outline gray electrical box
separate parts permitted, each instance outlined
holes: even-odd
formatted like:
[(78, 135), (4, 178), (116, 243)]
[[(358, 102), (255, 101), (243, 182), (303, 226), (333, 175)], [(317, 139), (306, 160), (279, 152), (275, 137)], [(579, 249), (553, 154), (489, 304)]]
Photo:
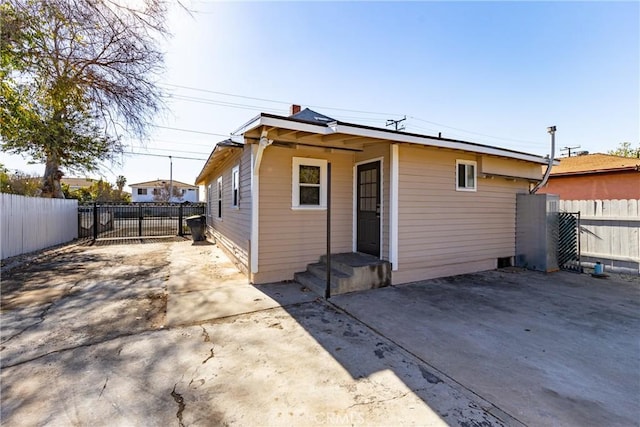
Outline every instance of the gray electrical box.
[(551, 194), (517, 194), (516, 215), (516, 255), (515, 260), (516, 266), (539, 271), (549, 272), (558, 270), (557, 250), (558, 244), (558, 222), (559, 196)]

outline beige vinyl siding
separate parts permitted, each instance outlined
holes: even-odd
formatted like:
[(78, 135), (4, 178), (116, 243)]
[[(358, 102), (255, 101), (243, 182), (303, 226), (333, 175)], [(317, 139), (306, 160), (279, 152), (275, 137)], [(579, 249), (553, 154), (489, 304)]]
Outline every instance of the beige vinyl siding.
[(378, 142), (380, 143), (365, 144), (364, 151), (355, 153), (355, 162), (358, 163), (379, 158), (382, 158), (382, 232), (381, 236), (382, 242), (381, 258), (385, 260), (389, 260), (389, 243), (390, 235), (389, 231), (390, 217), (389, 215), (390, 211), (390, 144), (385, 142)]
[(456, 191), (456, 160), (482, 161), (482, 156), (470, 153), (402, 145), (399, 148), (399, 226), (398, 230), (399, 268), (393, 275), (393, 283), (404, 283), (410, 281), (496, 268), (498, 257), (512, 257), (515, 253), (515, 223), (516, 193), (528, 191), (528, 181), (497, 178), (478, 178), (476, 192)]
[(326, 252), (326, 210), (292, 210), (292, 171), (293, 157), (304, 157), (328, 160), (332, 165), (332, 252), (350, 252), (352, 248), (352, 179), (354, 154), (344, 151), (331, 152), (324, 149), (305, 148), (293, 149), (271, 146), (264, 151), (260, 169), (259, 258), (258, 271), (253, 278), (253, 283), (264, 283), (292, 279), (295, 272), (304, 271), (307, 264), (318, 261), (320, 256)]
[[(251, 149), (248, 145), (243, 148), (238, 149), (215, 169), (208, 177), (206, 185), (212, 188), (211, 192), (212, 198), (208, 199), (207, 222), (209, 234), (231, 255), (233, 260), (242, 272), (248, 273), (249, 257), (249, 244), (251, 229)], [(232, 170), (235, 166), (239, 166), (239, 198), (238, 207), (232, 207)], [(222, 175), (222, 218), (218, 218), (217, 180)]]

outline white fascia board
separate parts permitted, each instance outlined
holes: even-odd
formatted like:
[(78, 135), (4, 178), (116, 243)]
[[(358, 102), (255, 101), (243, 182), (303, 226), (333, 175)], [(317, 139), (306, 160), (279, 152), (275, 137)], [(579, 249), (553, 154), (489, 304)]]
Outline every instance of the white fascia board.
[(261, 115), (258, 115), (247, 122), (231, 133), (232, 137), (234, 135), (242, 135), (248, 131), (260, 125)]
[(244, 145), (245, 143), (245, 139), (243, 134), (232, 134), (234, 135), (230, 135), (230, 140), (235, 143), (243, 144)]
[(541, 164), (548, 164), (548, 160), (538, 156), (524, 153), (517, 153), (497, 148), (484, 146), (478, 146), (461, 142), (456, 142), (427, 137), (421, 137), (413, 135), (387, 132), (371, 129), (365, 129), (341, 124), (336, 125), (336, 133), (366, 137), (422, 145), (468, 151), (482, 154), (493, 155), (531, 162)]

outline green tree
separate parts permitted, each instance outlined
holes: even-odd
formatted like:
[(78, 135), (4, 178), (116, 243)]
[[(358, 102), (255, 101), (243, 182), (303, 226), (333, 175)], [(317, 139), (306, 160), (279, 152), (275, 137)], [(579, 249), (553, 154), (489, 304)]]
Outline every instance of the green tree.
[(171, 188), (169, 182), (163, 182), (161, 187), (154, 189), (154, 201), (159, 202), (171, 202), (169, 201), (177, 202), (181, 202), (184, 198), (181, 190), (175, 186), (173, 186), (172, 191), (173, 195), (170, 198)]
[(21, 171), (15, 171), (14, 173), (10, 173), (8, 169), (4, 165), (0, 164), (0, 192), (28, 196), (38, 196), (40, 191), (40, 183), (41, 179), (40, 177), (31, 175)]
[(634, 148), (630, 142), (623, 142), (614, 150), (610, 150), (606, 153), (613, 155), (632, 158), (640, 158), (640, 144)]
[(131, 196), (127, 193), (122, 192), (110, 183), (102, 180), (92, 182), (91, 186), (85, 188), (81, 188), (68, 192), (68, 198), (78, 199), (81, 202), (131, 202)]
[(141, 0), (139, 8), (117, 0), (5, 0), (0, 5), (0, 132), (2, 150), (30, 157), (33, 161), (45, 163), (42, 191), (42, 197), (64, 197), (60, 181), (63, 168), (75, 172), (94, 172), (102, 161), (113, 160), (122, 149), (122, 140), (125, 135), (145, 139), (151, 121), (162, 105), (161, 92), (154, 80), (163, 67), (163, 54), (159, 48), (159, 36), (168, 34), (165, 25), (166, 7), (165, 0)]
[(119, 175), (116, 180), (116, 185), (117, 187), (119, 192), (122, 193), (123, 188), (127, 181), (125, 177), (123, 175)]

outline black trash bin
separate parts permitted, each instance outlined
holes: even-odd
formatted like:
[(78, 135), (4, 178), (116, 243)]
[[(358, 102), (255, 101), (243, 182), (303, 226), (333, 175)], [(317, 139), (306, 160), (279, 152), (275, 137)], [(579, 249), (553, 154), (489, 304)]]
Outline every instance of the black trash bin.
[(206, 219), (205, 215), (192, 215), (194, 216), (187, 217), (186, 220), (188, 227), (190, 228), (193, 241), (202, 241), (206, 240), (205, 232), (206, 224)]

